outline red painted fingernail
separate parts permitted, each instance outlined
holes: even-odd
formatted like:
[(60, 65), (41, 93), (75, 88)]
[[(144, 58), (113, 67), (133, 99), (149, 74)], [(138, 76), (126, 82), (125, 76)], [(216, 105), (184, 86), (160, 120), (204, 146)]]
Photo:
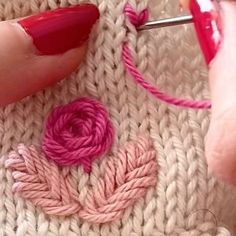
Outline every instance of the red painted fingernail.
[(205, 57), (206, 63), (209, 64), (215, 56), (218, 50), (222, 40), (222, 35), (221, 22), (219, 10), (219, 6), (215, 0), (191, 0), (190, 3), (190, 10), (192, 14), (194, 21), (195, 28), (197, 33), (200, 45), (202, 50)]
[(100, 15), (98, 9), (95, 5), (89, 4), (82, 4), (71, 7), (64, 8), (60, 8), (55, 10), (46, 12), (21, 20), (18, 22), (24, 29), (32, 38), (34, 44), (40, 53), (44, 55), (51, 55), (60, 54), (65, 52), (71, 49), (81, 46), (88, 38), (91, 30), (95, 22), (96, 22)]

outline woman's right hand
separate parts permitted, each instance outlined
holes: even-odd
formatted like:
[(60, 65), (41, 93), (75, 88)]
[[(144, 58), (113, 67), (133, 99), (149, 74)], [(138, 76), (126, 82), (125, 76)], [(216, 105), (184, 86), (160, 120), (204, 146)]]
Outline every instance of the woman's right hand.
[[(209, 169), (219, 178), (236, 186), (236, 29), (235, 25), (236, 19), (236, 1), (220, 1), (221, 16), (223, 25), (223, 41), (219, 50), (215, 58), (211, 62), (209, 66), (209, 81), (211, 93), (212, 107), (212, 111), (210, 125), (206, 140), (206, 153)], [(181, 0), (181, 4), (185, 7), (188, 7), (191, 0)]]

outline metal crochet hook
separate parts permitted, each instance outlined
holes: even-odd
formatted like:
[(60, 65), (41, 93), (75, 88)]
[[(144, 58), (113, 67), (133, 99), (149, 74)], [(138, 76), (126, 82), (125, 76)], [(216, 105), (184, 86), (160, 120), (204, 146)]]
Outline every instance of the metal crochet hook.
[(212, 0), (191, 0), (192, 3), (190, 11), (191, 11), (191, 15), (187, 15), (171, 18), (150, 21), (141, 26), (136, 29), (139, 31), (147, 30), (151, 29), (160, 28), (171, 26), (174, 26), (186, 24), (193, 23), (195, 29), (198, 37), (199, 42), (205, 57), (206, 62), (209, 66), (209, 64), (215, 56), (220, 46), (221, 40), (222, 40), (221, 23), (220, 13), (219, 12)]
[(174, 26), (180, 25), (193, 23), (193, 16), (189, 15), (185, 15), (187, 16), (181, 16), (172, 18), (162, 19), (154, 21), (150, 21), (143, 25), (139, 27), (138, 26), (138, 31), (148, 30), (157, 28), (161, 28), (165, 27)]

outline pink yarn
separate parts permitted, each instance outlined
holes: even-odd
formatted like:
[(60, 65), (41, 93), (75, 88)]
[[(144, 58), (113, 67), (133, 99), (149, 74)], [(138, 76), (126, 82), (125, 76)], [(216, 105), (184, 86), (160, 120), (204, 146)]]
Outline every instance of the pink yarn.
[(43, 149), (47, 157), (61, 166), (83, 165), (85, 172), (91, 172), (91, 163), (97, 158), (106, 153), (112, 144), (113, 140), (113, 128), (108, 116), (107, 112), (102, 104), (95, 100), (87, 98), (81, 98), (67, 105), (58, 107), (49, 115), (44, 132), (45, 132), (43, 139)]
[[(202, 100), (196, 101), (185, 99), (176, 98), (167, 94), (167, 93), (163, 92), (159, 90), (154, 86), (145, 80), (135, 65), (134, 60), (132, 56), (127, 42), (124, 42), (122, 50), (122, 57), (125, 67), (129, 73), (137, 83), (145, 89), (155, 97), (167, 103), (178, 106), (197, 109), (207, 109), (211, 108), (211, 102), (208, 100)], [(134, 10), (130, 4), (126, 4), (124, 10), (124, 12), (134, 26), (137, 27), (143, 24), (148, 20), (148, 16), (147, 9), (144, 10), (139, 14)]]
[(11, 169), (14, 182), (12, 190), (42, 209), (47, 215), (68, 216), (76, 214), (82, 219), (91, 223), (100, 224), (114, 221), (121, 218), (126, 208), (132, 206), (136, 201), (145, 196), (147, 190), (151, 187), (155, 187), (157, 180), (157, 170), (156, 153), (152, 145), (151, 140), (142, 137), (138, 137), (137, 141), (125, 143), (127, 144), (118, 150), (116, 154), (105, 159), (102, 171), (92, 188), (87, 186), (85, 198), (84, 202), (80, 204), (79, 195), (75, 183), (69, 170), (67, 169), (60, 169), (53, 161), (47, 160), (44, 154), (39, 152), (32, 146), (28, 147), (22, 144), (18, 146), (17, 150), (10, 153), (8, 159), (5, 164), (7, 168)]
[(139, 13), (135, 11), (134, 10), (132, 6), (128, 3), (125, 5), (124, 12), (128, 17), (131, 23), (136, 27), (138, 27), (145, 23), (148, 19), (149, 18), (149, 14), (148, 9), (145, 9)]
[(76, 187), (68, 171), (60, 171), (56, 164), (47, 160), (43, 154), (37, 152), (34, 146), (27, 147), (22, 144), (18, 146), (17, 152), (11, 152), (8, 159), (5, 164), (7, 168), (11, 168), (13, 177), (16, 181), (13, 185), (13, 192), (17, 192), (24, 198), (30, 200), (33, 204), (42, 208), (46, 214), (60, 216), (68, 216), (77, 213), (81, 207), (78, 198), (78, 194), (76, 191)]
[(87, 194), (83, 209), (79, 212), (79, 216), (85, 220), (94, 223), (104, 223), (113, 221), (121, 218), (125, 209), (132, 205), (146, 194), (148, 188), (156, 186), (157, 180), (157, 170), (156, 153), (150, 140), (140, 137), (137, 141), (128, 143), (118, 151), (116, 157), (110, 157), (107, 161), (104, 170), (103, 176), (99, 179), (97, 183)]

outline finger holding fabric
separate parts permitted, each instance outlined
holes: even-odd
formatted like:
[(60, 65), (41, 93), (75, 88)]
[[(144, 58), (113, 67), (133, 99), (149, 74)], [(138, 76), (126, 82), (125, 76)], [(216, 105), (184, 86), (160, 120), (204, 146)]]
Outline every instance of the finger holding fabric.
[(1, 62), (0, 69), (0, 107), (16, 101), (26, 96), (38, 91), (55, 83), (71, 73), (78, 67), (86, 52), (88, 38), (93, 26), (99, 18), (99, 12), (96, 6), (91, 4), (80, 4), (72, 7), (62, 8), (38, 14), (38, 15), (28, 17), (18, 21), (0, 22), (0, 58)]
[[(218, 177), (223, 180), (232, 184), (236, 184), (236, 30), (235, 26), (236, 18), (236, 1), (222, 1), (219, 3), (216, 1), (209, 1), (219, 7), (219, 12), (222, 30), (222, 39), (216, 54), (209, 64), (209, 80), (212, 104), (210, 128), (209, 129), (206, 140), (206, 155), (210, 171), (211, 170)], [(184, 7), (191, 7), (191, 5), (194, 0), (180, 0)]]

